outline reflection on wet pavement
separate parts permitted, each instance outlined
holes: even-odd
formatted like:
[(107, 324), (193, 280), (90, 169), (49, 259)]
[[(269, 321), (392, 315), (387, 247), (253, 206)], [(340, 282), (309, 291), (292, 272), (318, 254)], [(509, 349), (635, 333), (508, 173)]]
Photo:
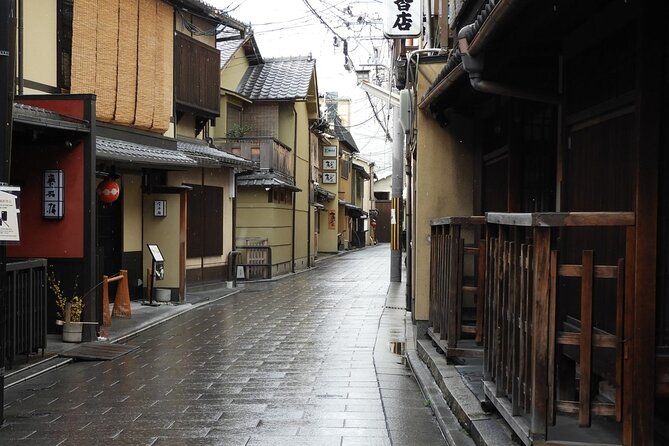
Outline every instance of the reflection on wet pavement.
[(0, 429), (0, 444), (56, 445), (60, 444), (215, 445), (433, 445), (445, 444), (437, 425), (411, 373), (403, 362), (405, 313), (403, 292), (389, 293), (389, 246), (379, 245), (321, 262), (318, 268), (274, 282), (245, 284), (241, 293), (186, 313), (127, 341), (139, 349), (109, 362), (77, 362), (5, 391), (6, 424)]

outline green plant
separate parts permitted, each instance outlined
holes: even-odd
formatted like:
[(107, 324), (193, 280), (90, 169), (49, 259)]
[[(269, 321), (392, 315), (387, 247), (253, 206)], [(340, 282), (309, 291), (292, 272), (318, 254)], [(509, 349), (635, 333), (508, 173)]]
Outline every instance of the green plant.
[(55, 300), (57, 308), (57, 315), (60, 319), (60, 321), (65, 321), (65, 317), (68, 305), (70, 308), (70, 322), (80, 322), (84, 305), (82, 296), (77, 294), (78, 284), (76, 278), (75, 281), (72, 294), (67, 296), (64, 292), (61, 280), (56, 278), (54, 272), (50, 270), (48, 277), (48, 281), (49, 287), (55, 296)]
[(241, 125), (235, 125), (225, 133), (228, 138), (241, 138), (247, 136), (252, 130), (253, 129), (249, 126)]

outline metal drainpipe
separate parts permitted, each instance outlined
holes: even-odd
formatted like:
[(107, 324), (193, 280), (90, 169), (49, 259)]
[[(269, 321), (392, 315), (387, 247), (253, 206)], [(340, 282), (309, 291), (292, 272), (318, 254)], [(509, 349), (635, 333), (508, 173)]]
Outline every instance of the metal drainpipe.
[(461, 54), (463, 67), (469, 76), (471, 86), (476, 90), (485, 93), (522, 99), (544, 103), (559, 104), (561, 100), (559, 95), (516, 87), (492, 81), (481, 79), (484, 66), (484, 54), (481, 53), (475, 56), (470, 53), (469, 40), (468, 35), (471, 34), (474, 24), (470, 24), (462, 28), (458, 33), (458, 43)]
[[(291, 255), (291, 272), (295, 274), (295, 254), (296, 232), (296, 206), (297, 192), (293, 192), (292, 209), (292, 232)], [(294, 132), (293, 155), (293, 176), (295, 185), (297, 185), (297, 170), (296, 166), (297, 160), (297, 118), (298, 114), (295, 108), (295, 104), (293, 105), (294, 119)]]
[(308, 186), (307, 209), (307, 268), (311, 268), (311, 244), (313, 234), (311, 229), (312, 213), (312, 209), (311, 205), (313, 194), (312, 162), (312, 158), (311, 133), (309, 133), (308, 168), (308, 180), (307, 184)]

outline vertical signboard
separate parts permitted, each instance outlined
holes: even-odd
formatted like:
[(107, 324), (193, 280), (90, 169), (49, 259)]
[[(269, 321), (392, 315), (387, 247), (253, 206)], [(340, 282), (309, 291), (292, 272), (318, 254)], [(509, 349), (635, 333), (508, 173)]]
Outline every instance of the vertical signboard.
[(388, 38), (408, 38), (421, 36), (422, 31), (422, 25), (423, 21), (422, 14), (422, 0), (385, 0), (384, 29), (384, 35)]

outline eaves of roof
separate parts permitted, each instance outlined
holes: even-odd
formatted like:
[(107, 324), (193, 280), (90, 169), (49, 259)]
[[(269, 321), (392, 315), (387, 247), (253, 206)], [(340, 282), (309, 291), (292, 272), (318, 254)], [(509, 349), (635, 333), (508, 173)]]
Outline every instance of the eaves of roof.
[(251, 167), (253, 162), (244, 158), (226, 152), (215, 147), (211, 147), (207, 144), (203, 142), (193, 141), (187, 141), (181, 140), (177, 142), (177, 148), (191, 157), (198, 157), (201, 159), (209, 159), (214, 160), (215, 164), (231, 167)]
[(12, 117), (14, 122), (30, 125), (55, 129), (81, 132), (86, 133), (90, 132), (90, 123), (85, 121), (74, 118), (55, 112), (41, 108), (20, 103), (14, 103)]
[(247, 30), (248, 26), (240, 21), (233, 18), (223, 11), (200, 0), (165, 0), (169, 3), (176, 7), (188, 12), (193, 12), (205, 18), (209, 19), (227, 27), (243, 32)]
[[(506, 21), (525, 5), (529, 4), (530, 0), (519, 0), (515, 1), (505, 0), (486, 0), (481, 6), (474, 21), (466, 29), (466, 37), (469, 43), (469, 54), (480, 53), (486, 45), (494, 31), (500, 27), (502, 22)], [(462, 56), (457, 46), (451, 52), (443, 68), (429, 87), (419, 103), (419, 108), (423, 109), (427, 107), (453, 84), (464, 72), (462, 65)]]
[(357, 165), (354, 163), (353, 162), (352, 166), (358, 173), (360, 176), (366, 180), (370, 180), (371, 178), (370, 174), (364, 169), (364, 167)]
[(255, 187), (272, 188), (285, 189), (294, 192), (301, 192), (302, 190), (284, 179), (268, 173), (253, 173), (249, 175), (237, 176), (237, 186), (244, 187)]
[(199, 166), (201, 162), (179, 151), (175, 150), (166, 149), (109, 138), (103, 137), (96, 137), (96, 155), (98, 159), (114, 161), (132, 164), (143, 167), (177, 167), (186, 168)]

